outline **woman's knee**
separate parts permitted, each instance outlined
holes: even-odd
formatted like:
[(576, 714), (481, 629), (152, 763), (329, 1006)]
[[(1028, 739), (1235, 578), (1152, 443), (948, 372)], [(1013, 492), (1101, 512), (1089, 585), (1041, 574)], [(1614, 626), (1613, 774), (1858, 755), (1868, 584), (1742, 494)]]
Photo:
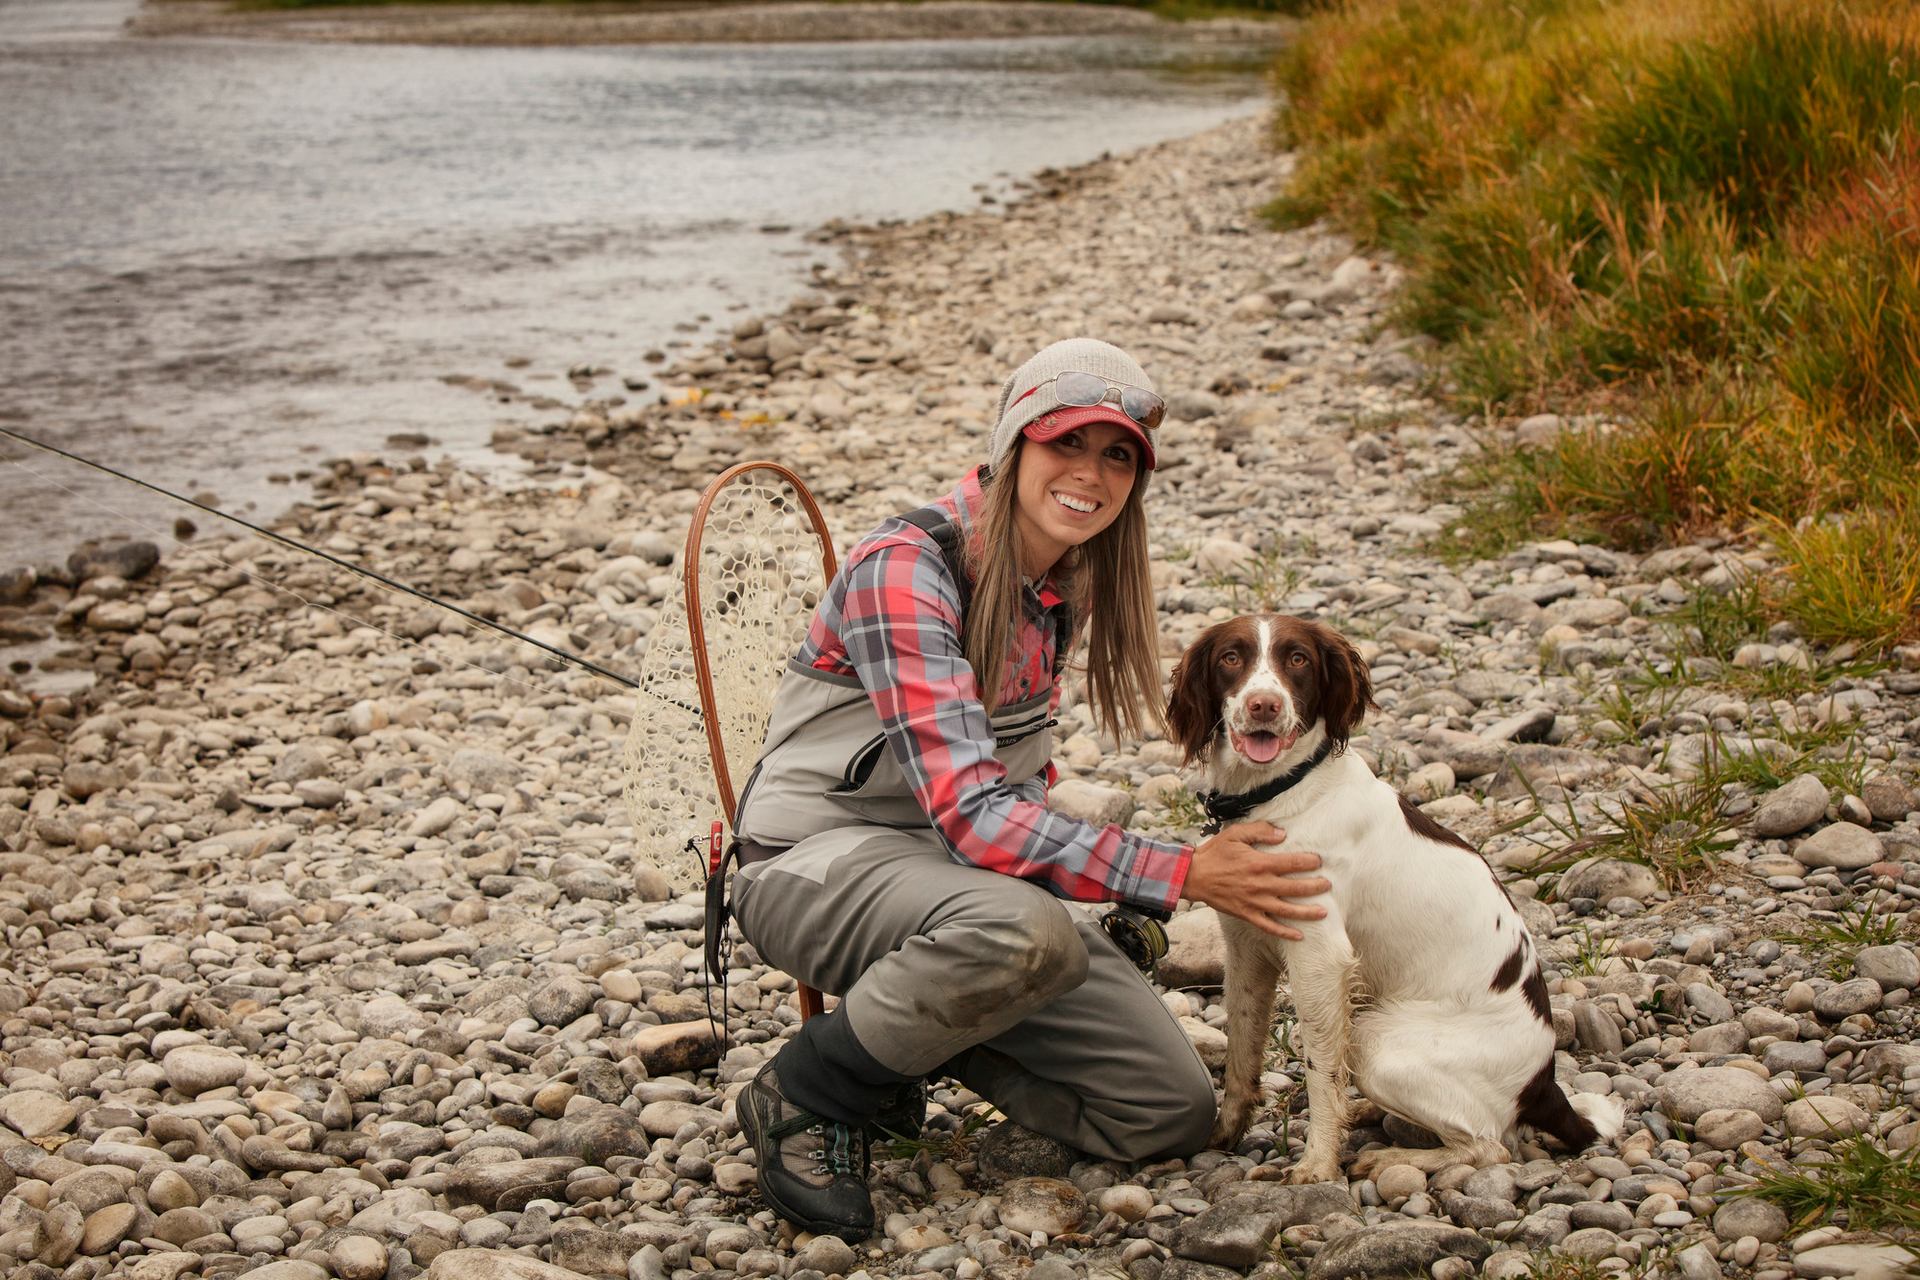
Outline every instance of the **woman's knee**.
[(1071, 914), (1060, 902), (1042, 893), (1026, 891), (1010, 898), (1007, 911), (990, 929), (996, 962), (1000, 967), (1009, 1005), (1037, 1009), (1086, 981), (1090, 957)]

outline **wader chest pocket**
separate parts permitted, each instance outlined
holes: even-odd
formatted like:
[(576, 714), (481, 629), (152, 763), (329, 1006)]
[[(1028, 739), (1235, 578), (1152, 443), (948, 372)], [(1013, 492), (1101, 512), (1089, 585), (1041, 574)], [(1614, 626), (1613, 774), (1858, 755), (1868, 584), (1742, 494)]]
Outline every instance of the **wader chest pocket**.
[(1059, 722), (1048, 713), (1043, 712), (1041, 715), (1003, 726), (995, 726), (996, 732), (995, 743), (997, 748), (1005, 748), (1051, 728)]

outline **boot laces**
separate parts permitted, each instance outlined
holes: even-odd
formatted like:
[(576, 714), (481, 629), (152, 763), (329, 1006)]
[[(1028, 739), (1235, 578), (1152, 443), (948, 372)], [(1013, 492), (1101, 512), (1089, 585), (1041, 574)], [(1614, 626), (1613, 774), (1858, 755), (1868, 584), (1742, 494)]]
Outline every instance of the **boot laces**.
[(858, 1176), (865, 1172), (865, 1162), (862, 1150), (864, 1134), (855, 1127), (841, 1122), (823, 1120), (808, 1128), (808, 1133), (820, 1139), (821, 1145), (807, 1154), (815, 1161), (815, 1173), (838, 1176), (847, 1175)]

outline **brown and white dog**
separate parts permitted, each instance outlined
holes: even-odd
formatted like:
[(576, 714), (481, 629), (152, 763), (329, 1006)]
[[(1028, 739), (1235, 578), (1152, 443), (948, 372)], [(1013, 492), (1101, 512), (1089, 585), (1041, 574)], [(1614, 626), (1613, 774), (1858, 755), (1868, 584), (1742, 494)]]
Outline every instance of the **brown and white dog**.
[(1519, 1124), (1545, 1132), (1576, 1151), (1619, 1132), (1624, 1116), (1619, 1100), (1585, 1093), (1569, 1099), (1554, 1080), (1554, 1035), (1545, 984), (1531, 937), (1512, 899), (1472, 847), (1409, 804), (1345, 746), (1373, 701), (1366, 665), (1349, 641), (1322, 624), (1289, 616), (1238, 617), (1208, 629), (1184, 654), (1174, 672), (1169, 722), (1189, 761), (1203, 766), (1203, 801), (1216, 821), (1265, 820), (1287, 829), (1286, 846), (1318, 852), (1331, 887), (1323, 920), (1298, 922), (1305, 941), (1285, 942), (1224, 914), (1229, 1045), (1224, 1098), (1213, 1142), (1230, 1146), (1243, 1135), (1257, 1102), (1257, 1080), (1271, 1027), (1276, 982), (1284, 964), (1306, 1047), (1309, 1120), (1305, 1156), (1290, 1177), (1298, 1182), (1335, 1180), (1350, 1124), (1345, 1089), (1349, 1078), (1377, 1105), (1440, 1136), (1441, 1149), (1374, 1149), (1354, 1160), (1355, 1177), (1403, 1162), (1430, 1172), (1455, 1164), (1501, 1164)]

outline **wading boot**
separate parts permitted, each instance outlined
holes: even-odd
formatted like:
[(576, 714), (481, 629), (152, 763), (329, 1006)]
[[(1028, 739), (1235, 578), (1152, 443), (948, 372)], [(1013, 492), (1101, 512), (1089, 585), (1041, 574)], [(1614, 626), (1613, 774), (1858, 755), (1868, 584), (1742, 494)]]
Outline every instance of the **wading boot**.
[(784, 1097), (771, 1061), (737, 1094), (736, 1110), (742, 1130), (756, 1153), (759, 1191), (768, 1206), (794, 1225), (818, 1234), (832, 1234), (855, 1244), (870, 1238), (874, 1231), (874, 1214), (868, 1186), (868, 1134), (865, 1126), (835, 1121), (802, 1109)]

